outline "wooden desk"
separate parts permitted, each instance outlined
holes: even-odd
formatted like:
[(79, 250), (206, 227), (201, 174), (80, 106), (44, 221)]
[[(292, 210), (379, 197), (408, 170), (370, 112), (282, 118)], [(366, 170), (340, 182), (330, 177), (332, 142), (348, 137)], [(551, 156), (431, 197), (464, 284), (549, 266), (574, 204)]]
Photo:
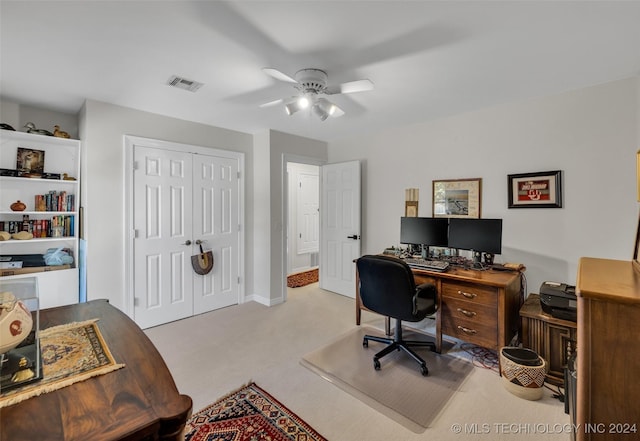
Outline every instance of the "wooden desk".
[[(435, 284), (438, 292), (438, 311), (436, 315), (436, 350), (440, 353), (442, 344), (442, 333), (497, 351), (500, 347), (508, 345), (518, 330), (518, 316), (522, 283), (520, 273), (507, 271), (481, 271), (458, 268), (451, 268), (445, 272), (434, 272), (418, 269), (413, 269), (416, 284), (430, 282)], [(360, 326), (362, 309), (366, 309), (362, 304), (359, 291), (359, 277), (356, 273), (356, 324)]]
[(191, 415), (192, 401), (189, 396), (179, 394), (172, 377), (164, 361), (152, 343), (137, 325), (123, 313), (103, 300), (42, 310), (40, 314), (40, 328), (44, 329), (57, 325), (71, 322), (99, 318), (99, 328), (116, 361), (126, 364), (124, 368), (77, 383), (49, 393), (34, 397), (0, 411), (0, 439), (14, 441), (83, 440), (180, 440), (187, 418)]

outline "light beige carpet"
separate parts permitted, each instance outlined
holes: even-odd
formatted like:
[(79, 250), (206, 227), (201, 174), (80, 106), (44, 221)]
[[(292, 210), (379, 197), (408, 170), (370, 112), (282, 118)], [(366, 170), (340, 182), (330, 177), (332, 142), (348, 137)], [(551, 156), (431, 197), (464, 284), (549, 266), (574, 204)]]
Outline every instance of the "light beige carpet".
[[(425, 348), (415, 348), (416, 352), (423, 357), (429, 370), (429, 375), (425, 377), (421, 375), (419, 365), (405, 353), (397, 351), (380, 359), (381, 367), (379, 371), (374, 370), (372, 356), (384, 348), (384, 344), (371, 341), (367, 349), (362, 344), (364, 334), (384, 336), (379, 330), (368, 327), (358, 327), (329, 344), (304, 356), (300, 363), (370, 406), (416, 433), (422, 433), (443, 408), (473, 369), (472, 364), (460, 359), (432, 352)], [(422, 335), (412, 335), (405, 331), (404, 339), (411, 340), (429, 339)]]

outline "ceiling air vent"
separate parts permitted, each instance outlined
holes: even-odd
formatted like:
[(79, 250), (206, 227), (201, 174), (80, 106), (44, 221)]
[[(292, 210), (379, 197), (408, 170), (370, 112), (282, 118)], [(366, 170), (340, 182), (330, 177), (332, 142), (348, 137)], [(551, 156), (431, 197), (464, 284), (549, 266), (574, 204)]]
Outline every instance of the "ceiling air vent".
[(180, 77), (173, 75), (167, 80), (167, 85), (192, 92), (196, 92), (196, 91), (205, 84), (191, 80)]

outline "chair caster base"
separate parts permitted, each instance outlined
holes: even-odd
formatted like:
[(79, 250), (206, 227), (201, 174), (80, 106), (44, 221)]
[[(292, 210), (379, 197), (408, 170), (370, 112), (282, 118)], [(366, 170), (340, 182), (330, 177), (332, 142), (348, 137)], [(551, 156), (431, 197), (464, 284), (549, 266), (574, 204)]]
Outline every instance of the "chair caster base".
[(407, 341), (402, 340), (398, 341), (375, 336), (368, 335), (364, 337), (362, 344), (364, 348), (368, 348), (370, 339), (379, 342), (389, 345), (373, 357), (374, 370), (380, 370), (381, 366), (380, 359), (392, 352), (402, 350), (412, 357), (419, 365), (422, 376), (428, 376), (429, 371), (423, 359), (411, 349), (409, 347), (409, 343), (416, 346), (427, 347), (435, 351), (435, 345), (429, 342)]

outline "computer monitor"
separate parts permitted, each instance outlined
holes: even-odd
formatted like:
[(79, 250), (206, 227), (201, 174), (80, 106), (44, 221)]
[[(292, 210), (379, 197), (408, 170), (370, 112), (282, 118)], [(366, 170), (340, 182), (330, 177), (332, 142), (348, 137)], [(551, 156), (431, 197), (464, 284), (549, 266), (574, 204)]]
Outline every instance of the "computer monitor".
[(472, 250), (479, 253), (483, 252), (490, 254), (501, 254), (502, 230), (502, 219), (486, 219), (464, 218), (451, 218), (449, 221), (449, 230), (448, 247), (467, 250)]
[(442, 247), (447, 247), (448, 241), (448, 218), (409, 217), (401, 217), (400, 243), (405, 244)]

